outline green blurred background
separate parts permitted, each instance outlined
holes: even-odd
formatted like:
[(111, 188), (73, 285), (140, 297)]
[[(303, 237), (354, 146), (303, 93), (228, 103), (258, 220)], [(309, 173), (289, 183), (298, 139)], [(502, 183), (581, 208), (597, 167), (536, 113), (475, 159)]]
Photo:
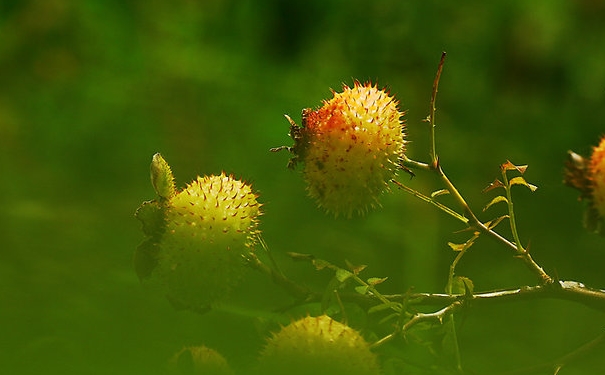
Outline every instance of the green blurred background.
[[(342, 84), (370, 80), (390, 89), (407, 112), (409, 157), (424, 161), (428, 156), (426, 117), (433, 78), (442, 49), (449, 52), (438, 95), (438, 150), (443, 168), (477, 211), (492, 197), (480, 191), (499, 174), (498, 165), (506, 160), (531, 165), (525, 177), (540, 188), (535, 194), (518, 188), (516, 201), (522, 238), (530, 242), (535, 259), (553, 275), (604, 288), (605, 239), (585, 232), (581, 226), (582, 207), (575, 192), (561, 184), (563, 163), (568, 148), (587, 155), (605, 132), (605, 4), (598, 0), (473, 1), (249, 0), (160, 1), (120, 0), (4, 0), (0, 10), (0, 372), (15, 374), (161, 374), (166, 360), (184, 345), (205, 344), (222, 352), (237, 368), (251, 363), (261, 342), (257, 320), (246, 316), (283, 306), (292, 300), (263, 276), (253, 273), (222, 310), (202, 316), (173, 309), (155, 286), (140, 285), (131, 265), (132, 253), (144, 237), (133, 214), (140, 202), (154, 197), (148, 170), (152, 154), (160, 151), (172, 166), (179, 186), (202, 174), (228, 172), (253, 183), (264, 205), (263, 234), (285, 271), (300, 282), (320, 290), (330, 276), (289, 260), (285, 251), (312, 253), (337, 263), (368, 264), (366, 276), (390, 277), (382, 286), (385, 292), (442, 291), (453, 255), (446, 243), (466, 240), (459, 223), (397, 190), (383, 199), (384, 208), (353, 220), (334, 219), (320, 212), (306, 196), (300, 173), (287, 170), (288, 153), (270, 154), (270, 147), (291, 144), (284, 112), (299, 121), (301, 108), (317, 106)], [(597, 335), (603, 328), (603, 316), (578, 305), (555, 301), (535, 301), (469, 310), (460, 332), (463, 365), (479, 374), (516, 368), (555, 359)], [(482, 238), (460, 264), (458, 272), (473, 279), (478, 290), (531, 285), (536, 280), (508, 251)], [(605, 370), (601, 347), (583, 360), (566, 368), (564, 374), (596, 373)], [(433, 177), (420, 172), (414, 179), (400, 177), (411, 186), (426, 192), (440, 188)], [(480, 217), (486, 220), (501, 213), (497, 209)]]

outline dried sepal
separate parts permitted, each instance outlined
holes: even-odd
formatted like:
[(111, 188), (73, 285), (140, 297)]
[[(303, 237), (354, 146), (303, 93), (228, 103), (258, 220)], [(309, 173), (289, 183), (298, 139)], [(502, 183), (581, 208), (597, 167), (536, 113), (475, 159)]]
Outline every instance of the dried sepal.
[(483, 192), (481, 193), (485, 193), (497, 188), (503, 187), (505, 186), (503, 182), (498, 179), (496, 179), (481, 191)]

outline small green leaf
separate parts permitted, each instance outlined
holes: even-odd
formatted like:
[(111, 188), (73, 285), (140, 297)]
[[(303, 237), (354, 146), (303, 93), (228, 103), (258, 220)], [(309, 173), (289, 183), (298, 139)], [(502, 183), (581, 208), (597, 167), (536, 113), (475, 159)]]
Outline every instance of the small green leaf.
[(340, 268), (338, 268), (337, 270), (336, 268), (335, 276), (339, 282), (343, 283), (344, 282), (348, 279), (353, 276), (353, 273), (344, 269)]
[(474, 290), (474, 285), (471, 279), (463, 276), (455, 276), (452, 282), (451, 290), (453, 294), (473, 295), (472, 294)]
[(368, 290), (368, 286), (357, 286), (356, 288), (355, 286), (355, 291), (360, 294), (364, 295), (366, 294)]
[(145, 235), (153, 238), (159, 241), (159, 238), (163, 235), (166, 226), (165, 217), (165, 207), (154, 200), (143, 202), (135, 212), (135, 217), (142, 222), (142, 229)]
[(458, 252), (465, 250), (466, 245), (465, 243), (461, 244), (451, 243), (453, 242), (449, 242), (447, 243), (450, 248), (455, 251)]
[(398, 319), (400, 315), (399, 313), (394, 313), (388, 315), (379, 321), (378, 324), (381, 325), (390, 321)]
[(502, 202), (508, 202), (507, 198), (503, 196), (497, 196), (491, 200), (483, 209), (483, 212), (485, 212), (488, 208), (497, 203)]
[(286, 254), (291, 257), (294, 261), (312, 261), (316, 258), (314, 256), (310, 254), (306, 254), (294, 252), (287, 252)]
[(445, 189), (442, 189), (435, 191), (431, 193), (430, 197), (433, 198), (434, 198), (441, 195), (450, 194), (449, 190)]
[(499, 179), (495, 179), (492, 183), (482, 190), (483, 193), (485, 193), (497, 188), (502, 187), (504, 187), (504, 185)]
[(388, 277), (380, 278), (372, 277), (374, 278), (369, 278), (366, 282), (372, 286), (374, 286), (380, 284), (387, 280)]
[(525, 186), (533, 192), (537, 190), (538, 187), (529, 183), (521, 176), (519, 176), (512, 178), (509, 182), (510, 187), (511, 186), (516, 185), (521, 185)]
[(368, 314), (373, 314), (371, 313), (379, 312), (393, 308), (394, 309), (398, 309), (402, 306), (401, 305), (400, 303), (392, 302), (388, 302), (390, 303), (385, 303), (377, 305), (372, 307), (368, 310)]
[(330, 263), (324, 260), (320, 259), (313, 259), (312, 262), (316, 269), (317, 270), (322, 270), (327, 267), (330, 267), (331, 265)]
[(347, 260), (345, 260), (346, 266), (347, 264), (348, 269), (356, 275), (357, 275), (367, 267), (366, 265), (355, 265), (351, 263)]
[(133, 265), (136, 273), (140, 280), (142, 280), (150, 277), (158, 262), (157, 255), (160, 249), (158, 244), (151, 239), (147, 239), (136, 248), (133, 259)]
[(508, 216), (510, 215), (505, 215), (498, 217), (485, 223), (485, 227), (486, 226), (488, 230), (490, 230), (494, 228), (503, 220), (510, 217)]

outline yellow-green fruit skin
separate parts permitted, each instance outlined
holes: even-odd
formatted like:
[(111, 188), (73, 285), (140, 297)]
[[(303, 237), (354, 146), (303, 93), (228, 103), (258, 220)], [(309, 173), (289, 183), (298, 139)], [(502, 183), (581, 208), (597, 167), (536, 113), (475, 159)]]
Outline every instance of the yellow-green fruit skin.
[(318, 375), (322, 374), (377, 375), (381, 373), (376, 355), (370, 351), (368, 344), (358, 332), (347, 326), (334, 320), (326, 315), (315, 317), (307, 317), (294, 322), (284, 327), (270, 338), (260, 357), (258, 374)]
[(306, 111), (298, 140), (303, 143), (295, 146), (300, 152), (299, 159), (304, 162), (304, 174), (309, 195), (317, 201), (318, 205), (337, 216), (341, 214), (348, 217), (355, 213), (363, 214), (369, 209), (379, 205), (379, 196), (388, 188), (388, 184), (399, 168), (399, 163), (404, 151), (404, 125), (402, 119), (403, 113), (399, 111), (397, 101), (385, 91), (369, 84), (363, 85), (357, 82), (352, 89), (345, 85), (342, 93), (335, 93), (333, 98), (324, 102), (322, 107), (313, 111)]
[(169, 364), (169, 375), (232, 375), (234, 374), (228, 363), (222, 355), (216, 351), (205, 346), (195, 346), (184, 348), (172, 357)]
[(605, 218), (605, 137), (603, 137), (598, 146), (594, 148), (590, 159), (589, 170), (589, 176), (591, 183), (592, 199), (592, 203), (594, 207), (598, 212), (601, 219)]
[(155, 271), (167, 285), (169, 299), (184, 308), (197, 309), (206, 307), (228, 292), (241, 278), (245, 265), (243, 257), (252, 250), (256, 238), (260, 205), (249, 185), (232, 177), (222, 174), (218, 176), (199, 177), (184, 189), (170, 199), (166, 211), (166, 228), (161, 240), (157, 266)]

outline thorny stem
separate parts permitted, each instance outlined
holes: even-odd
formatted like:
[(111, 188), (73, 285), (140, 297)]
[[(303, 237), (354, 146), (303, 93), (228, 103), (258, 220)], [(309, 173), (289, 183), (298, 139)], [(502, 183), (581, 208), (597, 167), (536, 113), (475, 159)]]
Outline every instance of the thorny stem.
[(438, 162), (438, 157), (436, 152), (435, 131), (435, 120), (436, 106), (435, 106), (438, 87), (446, 56), (446, 52), (442, 52), (441, 58), (438, 67), (436, 75), (434, 80), (430, 104), (430, 113), (427, 121), (430, 125), (430, 157), (432, 166), (436, 166)]
[[(443, 172), (439, 163), (439, 159), (436, 150), (435, 131), (436, 125), (435, 121), (436, 107), (436, 100), (439, 83), (445, 60), (446, 53), (442, 52), (436, 75), (434, 80), (430, 104), (430, 110), (428, 119), (430, 136), (430, 148), (429, 152), (431, 161), (429, 168), (435, 170), (441, 179), (445, 184), (448, 190), (461, 205), (465, 213), (469, 213), (471, 218), (476, 219), (463, 198), (458, 191)], [(449, 317), (451, 328), (451, 332), (454, 337), (455, 353), (456, 369), (462, 373), (462, 368), (454, 317), (452, 313)], [(453, 277), (453, 274), (449, 274), (451, 278), (448, 282), (448, 288), (450, 288)], [(468, 225), (468, 220), (463, 216), (459, 219)], [(414, 320), (412, 319), (408, 324)], [(444, 212), (448, 212), (446, 209)], [(460, 256), (463, 254), (457, 254)]]
[[(529, 269), (537, 276), (541, 283), (545, 284), (552, 283), (553, 279), (534, 261), (529, 252), (521, 247), (515, 223), (513, 231), (515, 238), (515, 243), (508, 240), (487, 226), (478, 219), (466, 201), (444, 172), (439, 162), (439, 158), (436, 151), (435, 132), (435, 127), (436, 99), (440, 77), (442, 72), (446, 54), (443, 51), (434, 82), (430, 104), (430, 111), (429, 115), (425, 121), (429, 123), (430, 135), (430, 154), (431, 162), (429, 165), (419, 162), (413, 161), (405, 157), (403, 161), (405, 165), (412, 167), (418, 167), (424, 170), (432, 170), (438, 175), (442, 182), (458, 204), (463, 209), (463, 215), (459, 214), (447, 207), (433, 200), (410, 188), (404, 188), (402, 184), (395, 182), (398, 186), (415, 196), (434, 205), (445, 212), (466, 224), (471, 228), (479, 231), (487, 235), (515, 252), (524, 262)], [(508, 200), (512, 206), (512, 200), (509, 195)], [(510, 221), (514, 223), (514, 217), (511, 216)], [(510, 194), (509, 189), (506, 193)]]
[(516, 216), (514, 210), (514, 204), (512, 198), (511, 186), (509, 182), (506, 169), (502, 167), (502, 175), (504, 186), (506, 193), (507, 202), (509, 217), (509, 221), (511, 230), (516, 247), (518, 255), (524, 255), (527, 251), (523, 248), (518, 232), (516, 222)]
[(574, 281), (558, 281), (551, 284), (524, 287), (513, 289), (508, 289), (469, 294), (420, 293), (385, 295), (385, 297), (391, 300), (399, 300), (405, 296), (409, 305), (425, 306), (436, 305), (445, 305), (464, 300), (477, 304), (498, 303), (526, 300), (548, 298), (563, 300), (579, 303), (583, 305), (596, 310), (605, 312), (605, 290), (589, 288), (581, 283)]

